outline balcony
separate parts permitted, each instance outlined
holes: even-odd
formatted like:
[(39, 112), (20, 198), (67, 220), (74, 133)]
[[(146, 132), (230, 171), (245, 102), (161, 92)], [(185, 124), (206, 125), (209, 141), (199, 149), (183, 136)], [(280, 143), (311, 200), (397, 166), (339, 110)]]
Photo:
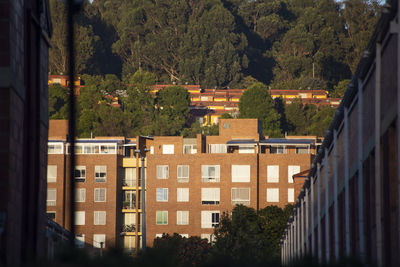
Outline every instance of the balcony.
[[(122, 184), (123, 187), (136, 187), (136, 179), (123, 179)], [(141, 179), (139, 179), (139, 188), (141, 185)]]
[(122, 228), (121, 232), (124, 233), (131, 232), (135, 232), (136, 230), (136, 228), (134, 224), (124, 224), (122, 227)]
[[(136, 202), (134, 201), (124, 201), (122, 205), (122, 209), (136, 209)], [(141, 209), (141, 206), (139, 201), (139, 204), (138, 209)]]

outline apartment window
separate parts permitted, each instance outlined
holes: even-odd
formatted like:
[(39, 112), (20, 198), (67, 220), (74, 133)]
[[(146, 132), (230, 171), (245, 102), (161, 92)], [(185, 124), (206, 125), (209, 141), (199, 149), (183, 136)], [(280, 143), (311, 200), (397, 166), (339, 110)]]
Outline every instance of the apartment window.
[(226, 144), (209, 144), (209, 153), (227, 153), (227, 148)]
[(85, 202), (86, 194), (86, 189), (84, 188), (77, 188), (75, 191), (75, 202)]
[(158, 179), (168, 179), (169, 175), (169, 172), (168, 165), (157, 165), (156, 170), (156, 175)]
[(94, 234), (93, 237), (93, 247), (96, 248), (105, 248), (106, 235), (104, 234)]
[(95, 166), (95, 182), (106, 182), (106, 178), (107, 168), (106, 166)]
[(250, 165), (232, 165), (232, 182), (250, 182)]
[(75, 181), (78, 182), (85, 182), (86, 176), (86, 166), (76, 166), (75, 169), (74, 178), (75, 176)]
[(177, 211), (177, 225), (188, 225), (189, 223), (189, 211)]
[(76, 211), (75, 214), (75, 225), (85, 225), (85, 211)]
[(220, 188), (202, 188), (202, 192), (201, 190), (202, 196), (202, 203), (203, 205), (212, 204), (219, 204), (220, 200)]
[(155, 238), (162, 238), (163, 236), (163, 234), (159, 233), (155, 235)]
[(56, 206), (56, 189), (47, 189), (47, 206)]
[(168, 211), (156, 211), (156, 224), (159, 225), (167, 225), (168, 223)]
[(251, 154), (255, 153), (255, 147), (253, 146), (239, 146), (239, 148), (238, 153), (241, 154)]
[(52, 144), (54, 143), (50, 144), (49, 142), (48, 147), (48, 154), (63, 154), (63, 145), (62, 143), (58, 144)]
[(202, 182), (219, 182), (220, 180), (220, 166), (218, 165), (202, 165), (201, 170), (202, 178)]
[(123, 185), (125, 186), (134, 187), (136, 186), (136, 168), (125, 168), (125, 177), (123, 181)]
[(223, 126), (224, 129), (230, 129), (231, 128), (231, 124), (229, 123), (224, 123)]
[(268, 188), (267, 191), (267, 202), (279, 202), (279, 189), (277, 188)]
[(295, 202), (295, 193), (294, 188), (288, 188), (288, 202), (291, 203)]
[(78, 248), (84, 248), (85, 244), (85, 235), (83, 234), (79, 234), (75, 235), (75, 247)]
[(105, 202), (106, 200), (106, 188), (95, 188), (94, 191), (94, 202)]
[(47, 210), (46, 214), (49, 219), (55, 220), (56, 216), (56, 212), (48, 211)]
[(48, 165), (47, 168), (47, 181), (48, 183), (52, 182), (56, 182), (57, 178), (57, 165)]
[(215, 237), (214, 234), (210, 233), (206, 233), (208, 234), (201, 234), (201, 239), (207, 239), (208, 243), (214, 242), (215, 241)]
[(286, 152), (286, 150), (284, 146), (271, 146), (270, 149), (270, 154), (285, 154)]
[(154, 146), (150, 146), (150, 154), (152, 154), (153, 156), (154, 152)]
[(166, 145), (168, 144), (162, 146), (162, 154), (174, 154), (174, 146), (175, 145), (171, 144)]
[(294, 182), (293, 178), (293, 175), (299, 173), (300, 171), (300, 166), (294, 165), (289, 165), (288, 168), (288, 183), (292, 183)]
[(232, 204), (233, 205), (237, 205), (239, 204), (246, 205), (246, 206), (250, 205), (250, 188), (232, 188), (231, 192)]
[(279, 165), (268, 165), (267, 168), (267, 182), (270, 183), (278, 183), (279, 181)]
[(100, 145), (100, 154), (116, 154), (116, 145)]
[(201, 227), (204, 228), (211, 228), (215, 227), (219, 225), (220, 213), (219, 211), (201, 211)]
[(177, 188), (177, 202), (188, 202), (189, 200), (189, 188)]
[[(135, 209), (136, 207), (136, 191), (131, 190), (127, 191), (124, 190), (123, 193), (123, 209)], [(140, 202), (140, 195), (139, 197), (139, 204)], [(139, 210), (141, 207), (141, 205), (139, 205)]]
[(197, 144), (193, 144), (187, 145), (188, 144), (184, 145), (183, 146), (183, 153), (186, 154), (196, 154), (197, 152)]
[(309, 154), (309, 150), (308, 147), (296, 147), (296, 154)]
[(168, 188), (156, 188), (156, 198), (157, 202), (167, 202), (168, 200)]
[(178, 165), (177, 168), (177, 181), (180, 182), (189, 182), (189, 165)]
[(106, 211), (94, 211), (94, 225), (106, 225)]

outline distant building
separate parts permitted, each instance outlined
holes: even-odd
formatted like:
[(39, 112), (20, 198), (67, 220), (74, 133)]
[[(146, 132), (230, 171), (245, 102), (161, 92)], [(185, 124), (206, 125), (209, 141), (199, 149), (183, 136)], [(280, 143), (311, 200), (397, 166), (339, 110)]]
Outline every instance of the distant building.
[[(49, 86), (57, 84), (61, 85), (63, 87), (68, 88), (69, 86), (69, 76), (65, 75), (49, 75), (48, 80), (48, 84)], [(85, 86), (84, 85), (80, 77), (76, 77), (74, 84), (74, 92), (75, 96), (79, 96), (80, 94), (80, 89)]]
[(0, 8), (1, 17), (0, 30), (0, 133), (1, 137), (0, 154), (0, 168), (1, 172), (0, 185), (0, 266), (25, 266), (35, 260), (46, 257), (46, 226), (47, 220), (45, 211), (46, 193), (46, 176), (48, 117), (48, 96), (47, 87), (49, 39), (52, 31), (48, 1), (19, 0), (21, 1), (1, 1)]
[[(276, 205), (282, 207), (289, 203), (294, 203), (296, 196), (296, 184), (293, 179), (293, 175), (308, 169), (320, 141), (317, 137), (294, 136), (281, 139), (265, 138), (261, 135), (261, 126), (257, 119), (225, 119), (220, 122), (220, 136), (204, 136), (199, 134), (196, 138), (186, 138), (175, 136), (157, 136), (150, 140), (145, 141), (139, 138), (109, 137), (98, 137), (90, 139), (78, 139), (76, 143), (76, 166), (75, 170), (76, 198), (76, 238), (78, 246), (97, 252), (102, 241), (106, 249), (112, 246), (120, 246), (131, 252), (140, 244), (143, 226), (141, 194), (143, 189), (141, 171), (142, 164), (135, 150), (147, 147), (148, 151), (145, 159), (146, 181), (146, 240), (148, 245), (152, 245), (155, 238), (163, 233), (178, 233), (184, 236), (198, 236), (209, 239), (223, 212), (228, 212), (237, 204), (243, 204), (258, 210), (268, 205)], [(51, 121), (48, 145), (48, 186), (47, 213), (59, 224), (69, 230), (68, 220), (69, 216), (68, 177), (69, 146), (65, 139), (66, 132), (62, 133), (60, 129), (65, 129), (66, 121)]]

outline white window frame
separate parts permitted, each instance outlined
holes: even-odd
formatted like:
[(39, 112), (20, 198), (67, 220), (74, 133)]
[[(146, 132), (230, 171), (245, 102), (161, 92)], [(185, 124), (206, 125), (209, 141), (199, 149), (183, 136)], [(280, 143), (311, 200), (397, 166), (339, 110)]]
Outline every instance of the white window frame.
[(212, 228), (218, 226), (220, 221), (220, 211), (201, 211), (201, 228)]
[(156, 201), (159, 202), (168, 202), (168, 188), (156, 188)]
[(96, 248), (101, 248), (101, 242), (103, 242), (103, 248), (107, 247), (106, 246), (106, 235), (104, 234), (93, 234), (93, 247)]
[[(268, 165), (267, 168), (267, 182), (270, 183), (279, 183), (279, 165)], [(277, 173), (277, 177), (276, 175)]]
[(63, 143), (55, 142), (48, 142), (48, 154), (63, 154), (64, 152), (64, 145)]
[[(183, 147), (183, 154), (196, 154), (197, 152), (197, 144), (184, 144)], [(191, 153), (185, 153), (187, 152), (186, 148), (191, 148), (188, 151)]]
[[(94, 191), (94, 202), (106, 202), (107, 197), (106, 196), (107, 191), (106, 188), (95, 188)], [(104, 189), (104, 200), (99, 200), (101, 196), (101, 191), (103, 191)]]
[(241, 154), (253, 154), (255, 153), (255, 149), (254, 145), (250, 146), (239, 146), (238, 153)]
[(53, 183), (57, 182), (57, 165), (48, 165), (47, 168), (47, 183)]
[(75, 247), (78, 248), (84, 248), (85, 246), (85, 234), (78, 234), (76, 235), (75, 236)]
[(266, 196), (267, 202), (274, 203), (275, 203), (279, 202), (279, 188), (267, 188), (266, 191)]
[(270, 150), (269, 148), (270, 154), (286, 154), (286, 148), (285, 146), (281, 146), (273, 145), (275, 146), (270, 146)]
[(106, 211), (94, 211), (94, 225), (106, 225)]
[(77, 225), (85, 225), (85, 211), (75, 211), (75, 220), (74, 224)]
[[(249, 206), (250, 204), (250, 188), (232, 188), (231, 191), (231, 197), (232, 205), (243, 204), (241, 205)], [(245, 189), (248, 193), (248, 198), (249, 199), (241, 198), (240, 193), (240, 191), (244, 191)]]
[(300, 166), (298, 165), (289, 165), (288, 168), (288, 183), (294, 183), (293, 175), (299, 173), (300, 173)]
[(212, 154), (227, 153), (227, 145), (225, 144), (209, 144), (209, 153)]
[(189, 188), (177, 188), (177, 202), (189, 202)]
[(156, 168), (156, 173), (157, 179), (168, 179), (169, 177), (169, 166), (167, 165), (157, 165)]
[[(296, 149), (296, 154), (310, 154), (310, 147), (308, 146), (297, 146)], [(307, 150), (306, 153), (299, 153), (300, 149), (303, 149), (301, 150), (305, 149)]]
[[(251, 172), (251, 168), (250, 165), (233, 165), (232, 164), (231, 169), (232, 182), (249, 183), (250, 181)], [(245, 175), (239, 174), (239, 169), (241, 173), (242, 172), (245, 172)]]
[[(156, 211), (156, 225), (168, 225), (168, 211)], [(162, 221), (158, 221), (157, 218), (159, 216), (161, 216)], [(159, 223), (160, 222), (162, 223)]]
[(174, 154), (174, 144), (163, 144), (162, 147), (162, 154)]
[(75, 202), (85, 202), (86, 200), (86, 189), (84, 188), (76, 188), (75, 191)]
[[(107, 166), (105, 165), (95, 165), (95, 182), (106, 182), (107, 176)], [(104, 175), (104, 176), (101, 175), (105, 174)]]
[(204, 205), (219, 205), (220, 203), (220, 188), (202, 188), (201, 191), (201, 204)]
[(56, 206), (57, 198), (57, 189), (55, 188), (49, 188), (47, 189), (46, 204), (48, 206)]
[[(190, 169), (189, 165), (178, 165), (177, 168), (177, 181), (180, 183), (185, 183), (189, 182), (189, 173)], [(187, 168), (187, 176), (184, 175), (184, 173), (183, 169), (184, 169)]]
[[(201, 165), (201, 168), (202, 182), (220, 182), (220, 165)], [(210, 175), (210, 168), (213, 167), (215, 168), (215, 175)]]
[[(75, 182), (85, 182), (86, 180), (86, 166), (75, 166), (75, 170), (74, 174)], [(77, 172), (79, 172), (80, 176), (77, 176)]]
[(177, 225), (189, 225), (189, 211), (177, 211)]
[(288, 202), (290, 203), (294, 203), (295, 201), (295, 189), (293, 188), (288, 188)]

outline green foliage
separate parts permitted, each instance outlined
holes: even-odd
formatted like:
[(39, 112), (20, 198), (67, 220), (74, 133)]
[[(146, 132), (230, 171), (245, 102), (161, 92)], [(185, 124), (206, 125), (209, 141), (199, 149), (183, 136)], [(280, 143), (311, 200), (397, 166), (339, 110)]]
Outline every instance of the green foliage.
[(229, 113), (223, 113), (222, 115), (221, 113), (220, 119), (231, 119), (234, 117)]
[(67, 119), (69, 110), (68, 101), (69, 94), (68, 93), (68, 89), (63, 87), (62, 86), (58, 84), (54, 84), (54, 85), (49, 86), (48, 90), (49, 98), (48, 106), (49, 112), (49, 119)]
[(280, 136), (280, 119), (279, 115), (274, 108), (274, 103), (269, 93), (267, 88), (264, 84), (260, 83), (256, 83), (243, 93), (241, 97), (239, 102), (240, 118), (257, 118), (261, 120), (263, 124), (263, 134), (267, 136), (274, 136), (272, 137)]
[(277, 263), (280, 259), (280, 249), (279, 242), (284, 230), (290, 214), (291, 206), (288, 205), (284, 210), (275, 206), (269, 206), (261, 210), (257, 213), (254, 209), (241, 205), (237, 205), (232, 211), (231, 217), (225, 212), (221, 218), (219, 226), (215, 230), (216, 239), (214, 253), (220, 257), (224, 256), (229, 258), (239, 266), (243, 264), (247, 266), (255, 266), (267, 263)]
[(309, 134), (314, 135), (321, 136), (325, 136), (326, 132), (333, 118), (335, 113), (335, 109), (331, 107), (327, 106), (328, 107), (320, 107), (318, 111), (315, 115), (311, 117), (311, 123), (308, 127), (307, 130)]
[(342, 98), (343, 97), (346, 90), (351, 80), (347, 79), (341, 81), (335, 86), (334, 86), (333, 90), (330, 94), (330, 97), (338, 98)]
[(157, 92), (156, 101), (157, 110), (156, 108), (155, 118), (153, 126), (153, 130), (155, 135), (179, 135), (183, 129), (186, 123), (189, 112), (190, 100), (190, 94), (187, 90), (182, 87), (178, 86), (169, 86)]
[(301, 99), (296, 99), (292, 101), (292, 103), (287, 105), (285, 111), (287, 122), (288, 129), (288, 133), (294, 135), (306, 135), (310, 134), (308, 127), (312, 118), (316, 113), (316, 106), (312, 105), (303, 105)]

